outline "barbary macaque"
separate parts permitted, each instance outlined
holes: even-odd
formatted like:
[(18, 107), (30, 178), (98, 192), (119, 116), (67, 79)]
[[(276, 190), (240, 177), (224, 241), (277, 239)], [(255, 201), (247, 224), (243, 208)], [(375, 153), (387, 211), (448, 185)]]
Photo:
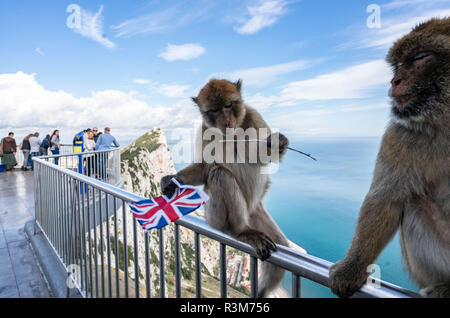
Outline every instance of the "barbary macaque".
[[(241, 93), (241, 81), (233, 82), (223, 80), (211, 79), (201, 90), (198, 96), (192, 99), (198, 107), (203, 119), (201, 131), (201, 145), (202, 159), (175, 174), (163, 177), (161, 181), (162, 194), (169, 195), (175, 191), (175, 185), (171, 180), (173, 176), (182, 183), (196, 186), (204, 184), (204, 189), (210, 198), (205, 207), (206, 220), (209, 225), (251, 245), (261, 260), (267, 259), (276, 248), (276, 244), (288, 245), (287, 239), (264, 207), (262, 200), (270, 185), (270, 176), (262, 170), (271, 162), (266, 162), (257, 156), (256, 160), (250, 160), (266, 146), (267, 154), (273, 158), (272, 162), (277, 162), (286, 152), (288, 145), (288, 139), (281, 134), (277, 133), (272, 134), (269, 127), (256, 110), (244, 104)], [(279, 286), (284, 276), (284, 270), (264, 261), (258, 284), (258, 297), (267, 297), (269, 293)], [(253, 138), (266, 140), (266, 143), (250, 142), (251, 137), (245, 136), (249, 142), (244, 142), (241, 148), (234, 132), (239, 131), (252, 131), (256, 133)], [(208, 159), (204, 154), (212, 145), (216, 151)], [(212, 131), (215, 138), (204, 138)], [(218, 153), (223, 151), (224, 158), (217, 158)]]
[(362, 205), (355, 233), (350, 247), (344, 259), (333, 265), (330, 270), (330, 287), (335, 294), (342, 297), (349, 297), (363, 285), (368, 277), (367, 267), (377, 259), (383, 249), (399, 229), (400, 233), (403, 261), (412, 279), (420, 288), (423, 295), (429, 297), (450, 297), (450, 18), (433, 19), (414, 28), (411, 33), (398, 40), (390, 50), (387, 59), (394, 71), (390, 93), (392, 100), (392, 119), (384, 135), (378, 156), (371, 187)]

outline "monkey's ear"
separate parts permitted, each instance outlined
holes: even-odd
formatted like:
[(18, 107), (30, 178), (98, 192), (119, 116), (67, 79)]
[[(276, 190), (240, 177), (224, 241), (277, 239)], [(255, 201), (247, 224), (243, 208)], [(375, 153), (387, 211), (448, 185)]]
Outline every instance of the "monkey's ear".
[(238, 90), (239, 91), (241, 91), (242, 81), (241, 79), (238, 79), (234, 84)]
[(196, 104), (199, 105), (199, 101), (198, 97), (191, 97), (192, 101)]

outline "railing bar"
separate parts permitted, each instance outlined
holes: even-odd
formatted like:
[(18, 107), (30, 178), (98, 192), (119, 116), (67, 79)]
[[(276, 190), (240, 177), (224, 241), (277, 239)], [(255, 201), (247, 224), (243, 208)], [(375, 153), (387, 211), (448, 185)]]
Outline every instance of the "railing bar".
[(102, 193), (99, 189), (98, 192), (98, 200), (99, 218), (100, 238), (100, 249), (101, 263), (100, 261), (101, 267), (101, 274), (102, 294), (102, 298), (105, 298), (105, 281), (104, 260), (104, 251), (103, 220), (102, 197)]
[(95, 280), (95, 293), (97, 299), (99, 295), (99, 291), (98, 270), (98, 251), (97, 230), (97, 223), (96, 198), (96, 194), (94, 186), (92, 189), (92, 200), (93, 198), (92, 207), (93, 220), (94, 240), (94, 260)]
[(196, 232), (194, 232), (195, 252), (195, 269), (196, 289), (196, 298), (200, 298), (202, 297), (201, 282), (201, 257), (200, 248), (201, 250), (200, 241), (200, 235)]
[(150, 256), (149, 249), (149, 233), (147, 232), (144, 233), (145, 247), (145, 269), (146, 275), (145, 279), (146, 279), (145, 283), (146, 287), (146, 296), (147, 298), (151, 298), (151, 292), (150, 287), (151, 289), (150, 282), (150, 265), (149, 260)]
[(64, 202), (65, 200), (64, 209), (60, 212), (62, 212), (62, 217), (63, 225), (62, 230), (63, 228), (63, 237), (64, 243), (65, 241), (62, 257), (63, 255), (63, 259), (67, 264), (68, 250), (68, 243), (69, 245), (68, 239), (67, 232), (68, 234), (67, 228), (68, 230), (67, 214), (70, 208), (69, 195), (68, 197), (69, 187), (69, 176), (65, 176), (64, 189)]
[(110, 217), (109, 208), (109, 200), (108, 195), (109, 194), (105, 193), (105, 202), (106, 218), (106, 222), (107, 242), (107, 252), (108, 272), (108, 286), (109, 298), (112, 298), (112, 287), (111, 258), (111, 246), (110, 242), (111, 238), (110, 233), (110, 224), (109, 219), (110, 221), (109, 215)]
[(126, 211), (125, 202), (126, 201), (122, 200), (122, 205), (123, 221), (122, 219), (123, 227), (123, 234), (124, 254), (124, 260), (125, 286), (125, 298), (129, 298), (129, 292), (128, 287), (129, 289), (128, 274), (128, 256), (127, 235), (127, 225), (126, 227), (127, 222), (127, 218)]
[(115, 254), (115, 262), (116, 282), (116, 298), (120, 298), (120, 288), (119, 269), (120, 271), (119, 264), (119, 256), (120, 256), (119, 252), (118, 235), (117, 214), (117, 204), (115, 196), (114, 199), (114, 205), (113, 203), (114, 209), (114, 234)]
[(165, 298), (165, 272), (164, 267), (165, 269), (164, 254), (164, 237), (163, 228), (159, 229), (158, 228), (159, 234), (159, 244), (160, 264), (160, 298)]
[(88, 290), (89, 292), (88, 285), (88, 272), (87, 265), (88, 261), (87, 261), (86, 240), (86, 231), (89, 231), (89, 226), (87, 229), (86, 226), (86, 216), (85, 201), (86, 203), (85, 193), (87, 189), (87, 187), (85, 183), (83, 183), (82, 194), (82, 201), (83, 205), (82, 210), (82, 222), (83, 226), (82, 237), (83, 250), (84, 262), (84, 268), (85, 276), (84, 274), (85, 282), (85, 292), (86, 298), (88, 295)]
[(227, 298), (227, 285), (226, 278), (227, 280), (226, 269), (226, 245), (222, 243), (220, 243), (220, 297), (223, 298)]
[(135, 218), (133, 216), (133, 234), (134, 254), (134, 266), (135, 286), (135, 297), (140, 299), (139, 280), (139, 261), (138, 257), (139, 257), (138, 252), (138, 248), (137, 227), (137, 223)]
[(301, 296), (301, 285), (300, 276), (294, 273), (292, 273), (292, 298), (300, 298)]
[(257, 298), (258, 296), (258, 265), (257, 258), (253, 256), (250, 256), (250, 270), (251, 290), (251, 297), (253, 298)]
[(61, 247), (63, 243), (62, 238), (62, 229), (61, 214), (63, 210), (63, 206), (64, 202), (63, 197), (63, 187), (62, 180), (63, 176), (62, 172), (59, 172), (58, 177), (57, 184), (59, 197), (58, 206), (58, 215), (55, 220), (58, 226), (57, 239), (55, 246), (58, 251), (61, 251)]
[(89, 271), (90, 291), (90, 296), (92, 299), (94, 295), (93, 292), (94, 285), (93, 279), (92, 258), (92, 247), (91, 226), (91, 210), (90, 205), (91, 201), (90, 198), (92, 190), (92, 185), (90, 188), (88, 185), (87, 190), (87, 209), (88, 229), (88, 237), (89, 257)]
[(180, 244), (179, 225), (175, 224), (174, 242), (175, 244), (175, 270), (176, 290), (176, 298), (181, 298), (181, 277), (180, 256)]
[(51, 170), (49, 176), (50, 186), (51, 192), (51, 205), (50, 210), (51, 220), (49, 237), (50, 237), (53, 242), (55, 239), (55, 232), (56, 228), (55, 224), (57, 213), (56, 215), (55, 202), (56, 202), (55, 198), (54, 179), (53, 181), (54, 175), (54, 170)]
[(81, 236), (83, 232), (81, 226), (81, 196), (80, 192), (84, 189), (82, 189), (81, 181), (76, 181), (78, 182), (77, 199), (78, 210), (76, 216), (77, 216), (78, 234), (78, 239), (76, 240), (78, 248), (79, 248), (79, 253), (80, 269), (80, 287), (82, 291), (83, 289), (84, 279), (83, 270), (82, 272), (83, 264), (83, 256), (82, 249)]

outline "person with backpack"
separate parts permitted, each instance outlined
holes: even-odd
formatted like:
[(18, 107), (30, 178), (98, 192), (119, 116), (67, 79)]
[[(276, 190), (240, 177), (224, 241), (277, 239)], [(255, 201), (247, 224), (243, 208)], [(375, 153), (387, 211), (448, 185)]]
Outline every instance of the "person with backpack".
[(50, 136), (48, 133), (45, 138), (43, 140), (40, 146), (39, 152), (40, 156), (44, 156), (48, 155), (48, 150), (50, 146)]

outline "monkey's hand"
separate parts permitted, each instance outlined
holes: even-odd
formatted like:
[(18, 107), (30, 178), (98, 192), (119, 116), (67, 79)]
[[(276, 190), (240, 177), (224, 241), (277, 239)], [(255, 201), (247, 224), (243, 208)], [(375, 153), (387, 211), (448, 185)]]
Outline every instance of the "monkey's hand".
[(172, 183), (172, 178), (177, 178), (175, 179), (182, 183), (183, 183), (177, 175), (167, 175), (162, 178), (160, 183), (161, 185), (161, 190), (163, 194), (167, 196), (171, 196), (176, 190), (177, 186), (173, 181)]
[(272, 251), (276, 251), (276, 245), (270, 237), (263, 233), (259, 231), (251, 229), (249, 229), (239, 234), (238, 239), (247, 243), (251, 245), (256, 251), (258, 257), (263, 261), (270, 257)]
[(272, 154), (272, 150), (278, 150), (279, 154), (282, 155), (287, 151), (287, 147), (289, 146), (289, 140), (282, 134), (278, 133), (274, 133), (267, 137), (267, 145), (271, 152)]
[(334, 264), (330, 269), (329, 276), (329, 285), (332, 292), (338, 296), (345, 298), (350, 297), (358, 290), (363, 286), (366, 281), (369, 274), (366, 270), (366, 268), (361, 268), (360, 264), (355, 264), (344, 259)]

